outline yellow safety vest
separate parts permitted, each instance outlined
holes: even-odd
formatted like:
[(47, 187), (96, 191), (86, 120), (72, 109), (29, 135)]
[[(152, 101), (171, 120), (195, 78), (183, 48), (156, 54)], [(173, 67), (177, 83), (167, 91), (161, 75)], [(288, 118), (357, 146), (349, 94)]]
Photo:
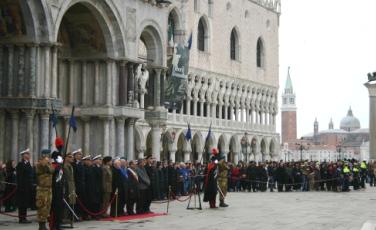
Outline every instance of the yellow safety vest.
[(343, 172), (347, 174), (348, 173), (350, 173), (350, 171), (348, 167), (344, 167)]
[(359, 169), (357, 168), (353, 168), (354, 173), (355, 172), (359, 172)]
[(364, 162), (362, 162), (360, 167), (363, 169), (367, 169), (366, 163)]

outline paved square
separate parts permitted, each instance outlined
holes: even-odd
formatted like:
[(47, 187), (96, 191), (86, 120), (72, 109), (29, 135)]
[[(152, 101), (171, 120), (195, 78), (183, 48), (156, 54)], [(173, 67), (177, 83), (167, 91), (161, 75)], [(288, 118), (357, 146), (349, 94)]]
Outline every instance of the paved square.
[[(283, 193), (271, 192), (261, 193), (250, 193), (246, 192), (234, 193), (229, 193), (227, 200), (230, 206), (229, 208), (212, 210), (208, 209), (208, 204), (204, 202), (204, 208), (202, 211), (196, 210), (186, 210), (187, 202), (182, 203), (175, 201), (170, 204), (169, 215), (141, 220), (137, 220), (126, 222), (106, 222), (92, 221), (77, 223), (75, 225), (76, 229), (151, 229), (206, 230), (223, 229), (227, 230), (242, 229), (276, 229), (281, 230), (302, 229), (306, 230), (311, 229), (350, 229), (359, 230), (366, 221), (371, 220), (376, 220), (376, 214), (375, 210), (376, 202), (376, 188), (368, 188), (364, 191), (352, 191), (348, 193), (316, 192), (309, 192), (305, 193), (299, 192)], [(37, 228), (35, 221), (32, 225), (19, 225), (14, 218), (0, 216), (0, 229), (31, 229), (30, 226)], [(166, 204), (152, 204), (152, 210), (158, 212), (166, 212)]]

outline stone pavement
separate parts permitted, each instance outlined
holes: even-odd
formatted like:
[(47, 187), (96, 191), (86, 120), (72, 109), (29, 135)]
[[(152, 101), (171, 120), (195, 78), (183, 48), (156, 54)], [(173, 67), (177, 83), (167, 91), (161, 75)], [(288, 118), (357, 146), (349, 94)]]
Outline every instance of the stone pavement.
[[(203, 203), (204, 210), (186, 210), (187, 202), (182, 203), (175, 201), (170, 204), (169, 215), (140, 220), (136, 220), (127, 222), (109, 222), (91, 221), (78, 223), (74, 224), (76, 229), (111, 229), (115, 230), (122, 229), (127, 230), (148, 229), (209, 230), (222, 229), (220, 230), (251, 229), (274, 229), (283, 230), (302, 229), (306, 230), (313, 229), (330, 229), (339, 230), (352, 229), (360, 230), (363, 224), (367, 222), (375, 223), (376, 219), (376, 188), (368, 188), (364, 191), (352, 191), (348, 193), (316, 192), (310, 192), (272, 193), (268, 192), (264, 193), (250, 193), (246, 192), (234, 193), (229, 193), (227, 198), (230, 208), (221, 208), (214, 210), (210, 210), (207, 203)], [(37, 224), (27, 225), (19, 225), (14, 218), (0, 216), (0, 229), (10, 229), (14, 230), (23, 229), (37, 229)], [(158, 212), (166, 212), (166, 204), (152, 204), (152, 210)]]

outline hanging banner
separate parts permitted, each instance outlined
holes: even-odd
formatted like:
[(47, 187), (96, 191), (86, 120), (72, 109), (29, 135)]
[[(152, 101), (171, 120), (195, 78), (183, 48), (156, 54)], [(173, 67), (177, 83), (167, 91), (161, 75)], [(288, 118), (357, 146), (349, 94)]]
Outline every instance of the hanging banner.
[(187, 79), (189, 66), (189, 47), (181, 45), (182, 44), (177, 44), (174, 49), (174, 53), (172, 57), (171, 65), (169, 73), (171, 73), (167, 77), (167, 82), (165, 92), (165, 103), (168, 108), (175, 109), (181, 109), (182, 103), (186, 96)]

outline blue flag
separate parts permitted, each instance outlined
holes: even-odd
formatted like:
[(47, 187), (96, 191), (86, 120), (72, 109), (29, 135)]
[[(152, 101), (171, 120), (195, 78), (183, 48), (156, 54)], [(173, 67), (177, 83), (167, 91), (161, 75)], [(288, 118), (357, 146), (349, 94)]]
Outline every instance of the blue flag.
[(192, 135), (190, 125), (188, 122), (188, 129), (185, 135), (186, 140), (188, 141), (192, 139)]
[(74, 115), (74, 106), (72, 109), (72, 113), (70, 119), (69, 118), (69, 123), (70, 127), (72, 127), (75, 133), (77, 130), (77, 123), (76, 119)]
[(53, 127), (55, 128), (58, 122), (58, 119), (56, 115), (54, 110), (52, 110), (52, 114), (50, 114), (50, 122), (51, 122)]
[(192, 43), (192, 31), (188, 40), (188, 49), (191, 49)]

